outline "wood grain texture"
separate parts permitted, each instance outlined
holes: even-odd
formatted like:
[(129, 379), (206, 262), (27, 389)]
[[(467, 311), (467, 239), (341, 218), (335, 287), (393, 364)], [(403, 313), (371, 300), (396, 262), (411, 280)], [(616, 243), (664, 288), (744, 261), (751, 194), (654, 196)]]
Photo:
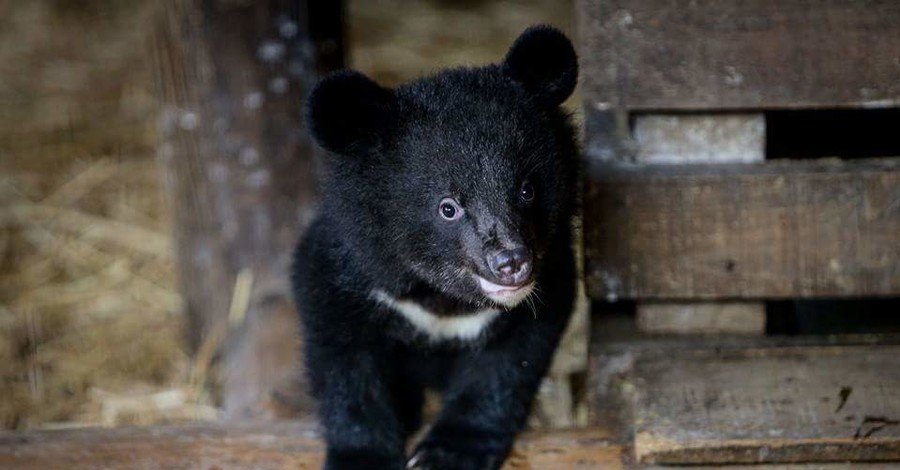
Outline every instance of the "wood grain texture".
[(706, 0), (683, 2), (662, 0), (578, 0), (577, 12), (584, 97), (588, 106), (598, 109), (671, 110), (851, 107), (883, 107), (900, 105), (900, 40), (900, 3), (893, 0)]
[(586, 277), (591, 297), (603, 299), (680, 299), (887, 296), (900, 294), (900, 158), (846, 162), (823, 160), (813, 162), (769, 163), (758, 165), (591, 165), (585, 198), (585, 249)]
[(703, 354), (720, 351), (732, 353), (750, 349), (774, 349), (896, 345), (900, 344), (900, 336), (894, 335), (770, 336), (722, 335), (700, 337), (696, 336), (651, 336), (638, 329), (632, 314), (607, 312), (594, 317), (592, 325), (588, 380), (586, 385), (589, 407), (589, 426), (608, 428), (612, 436), (618, 439), (630, 439), (634, 433), (634, 415), (635, 392), (640, 388), (635, 378), (635, 365), (639, 362), (672, 360), (698, 353)]
[(883, 461), (900, 459), (900, 352), (900, 346), (848, 346), (844, 347), (754, 348), (741, 350), (697, 351), (656, 359), (637, 359), (633, 369), (637, 386), (635, 417), (635, 455), (639, 462), (675, 464), (726, 463), (773, 463), (851, 461)]
[[(0, 468), (7, 470), (157, 470), (242, 470), (246, 469), (269, 470), (320, 469), (323, 463), (324, 449), (314, 425), (297, 422), (260, 425), (201, 425), (174, 427), (98, 429), (0, 434)], [(624, 446), (610, 442), (606, 434), (601, 431), (587, 429), (543, 434), (526, 434), (520, 438), (504, 469), (520, 470), (556, 468), (575, 469), (622, 469)]]

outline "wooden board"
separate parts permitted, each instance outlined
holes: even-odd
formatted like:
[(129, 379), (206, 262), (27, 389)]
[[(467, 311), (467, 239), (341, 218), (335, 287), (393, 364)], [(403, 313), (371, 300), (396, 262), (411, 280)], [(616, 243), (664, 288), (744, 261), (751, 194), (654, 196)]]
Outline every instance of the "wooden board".
[(770, 163), (755, 165), (655, 165), (597, 164), (589, 167), (585, 201), (585, 268), (590, 296), (602, 299), (680, 299), (881, 296), (900, 295), (900, 158), (846, 162), (822, 160), (812, 162)]
[[(191, 469), (242, 470), (250, 468), (260, 470), (280, 470), (319, 469), (323, 462), (323, 447), (314, 426), (309, 423), (289, 422), (262, 425), (218, 424), (142, 428), (92, 429), (0, 434), (0, 468), (7, 470), (150, 470), (163, 469), (170, 470)], [(611, 442), (603, 431), (588, 429), (544, 434), (527, 434), (520, 438), (504, 469), (543, 469), (547, 468), (586, 469), (600, 468), (614, 470), (623, 468), (624, 446)]]
[(675, 464), (726, 463), (768, 463), (900, 460), (900, 346), (833, 346), (829, 347), (778, 348), (684, 352), (679, 355), (636, 360), (634, 371), (636, 388), (635, 427), (635, 455), (639, 462)]
[(900, 104), (900, 3), (895, 0), (705, 0), (674, 2), (668, 0), (578, 0), (578, 24), (584, 98), (588, 106), (595, 109), (664, 110), (808, 108), (825, 107), (886, 107)]

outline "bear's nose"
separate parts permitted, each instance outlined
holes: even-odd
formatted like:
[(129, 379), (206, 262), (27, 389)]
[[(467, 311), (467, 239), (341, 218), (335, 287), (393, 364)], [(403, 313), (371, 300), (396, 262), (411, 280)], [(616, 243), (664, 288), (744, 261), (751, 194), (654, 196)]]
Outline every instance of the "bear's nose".
[(513, 286), (517, 286), (523, 284), (530, 277), (532, 266), (532, 261), (530, 253), (528, 249), (524, 247), (518, 247), (511, 249), (504, 249), (489, 257), (488, 264), (492, 272), (502, 284)]

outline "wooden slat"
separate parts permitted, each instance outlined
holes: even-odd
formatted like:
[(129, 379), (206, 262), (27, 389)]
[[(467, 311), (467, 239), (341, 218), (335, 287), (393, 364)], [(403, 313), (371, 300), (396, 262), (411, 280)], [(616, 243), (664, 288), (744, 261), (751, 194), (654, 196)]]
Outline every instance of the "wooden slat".
[(900, 346), (854, 346), (844, 347), (769, 348), (731, 351), (701, 351), (645, 360), (638, 359), (634, 367), (637, 392), (635, 415), (635, 454), (639, 462), (675, 464), (726, 463), (768, 463), (900, 460), (900, 360)]
[(619, 108), (633, 110), (741, 109), (835, 107), (886, 107), (900, 104), (900, 3), (894, 0), (703, 0), (675, 2), (668, 0), (580, 0), (577, 8), (584, 97), (589, 106), (598, 109)]
[[(281, 470), (320, 469), (323, 462), (323, 447), (313, 424), (296, 422), (259, 425), (212, 424), (183, 426), (107, 429), (92, 429), (0, 434), (0, 468), (7, 470), (142, 470), (235, 469)], [(624, 446), (609, 441), (606, 433), (595, 429), (526, 435), (519, 439), (513, 453), (504, 468), (520, 470), (554, 468), (589, 469), (600, 468), (614, 470), (623, 468)]]
[(674, 299), (725, 298), (764, 298), (900, 295), (900, 158), (852, 162), (828, 161), (750, 165), (594, 165), (589, 169), (585, 205), (585, 266), (589, 292), (594, 298)]

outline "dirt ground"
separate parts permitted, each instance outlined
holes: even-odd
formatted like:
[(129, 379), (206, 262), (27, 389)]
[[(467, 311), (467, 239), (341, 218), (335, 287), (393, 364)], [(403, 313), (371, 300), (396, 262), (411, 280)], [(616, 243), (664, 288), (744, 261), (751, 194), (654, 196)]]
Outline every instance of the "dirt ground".
[[(181, 299), (176, 289), (167, 218), (154, 156), (156, 114), (148, 40), (152, 2), (109, 0), (37, 0), (0, 2), (0, 379), (0, 426), (11, 429), (157, 423), (216, 418), (216, 399), (191, 372), (195, 368), (182, 343)], [(499, 59), (515, 36), (530, 23), (550, 23), (571, 32), (572, 1), (450, 1), (359, 0), (350, 2), (347, 21), (350, 64), (389, 85), (450, 65), (487, 63)]]

